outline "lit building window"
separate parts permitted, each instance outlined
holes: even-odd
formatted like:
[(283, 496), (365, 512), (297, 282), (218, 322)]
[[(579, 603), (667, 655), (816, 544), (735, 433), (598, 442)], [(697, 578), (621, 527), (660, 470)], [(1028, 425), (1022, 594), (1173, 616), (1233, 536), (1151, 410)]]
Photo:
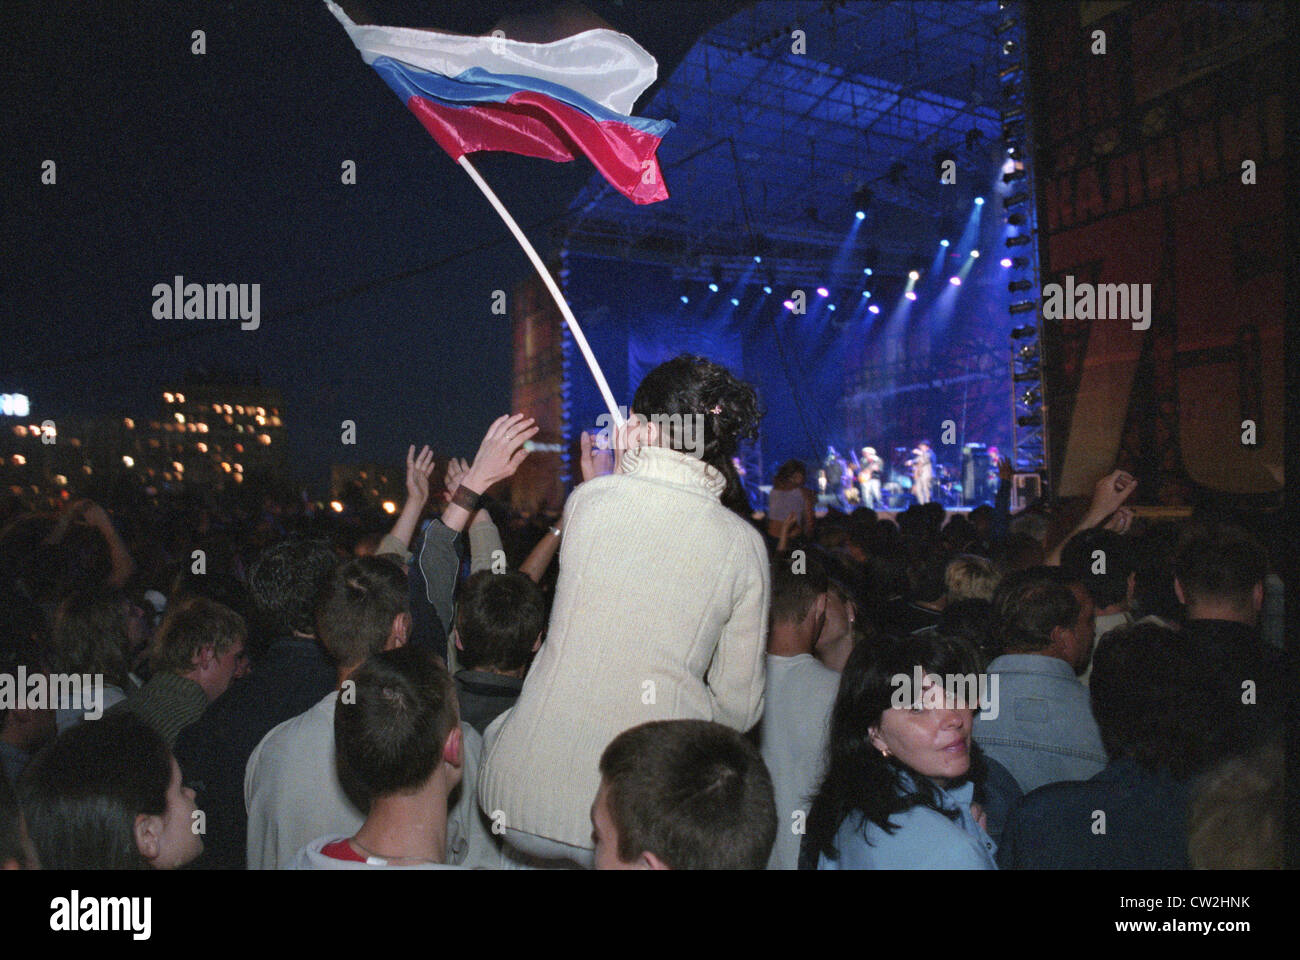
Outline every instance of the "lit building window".
[(203, 423), (198, 424), (200, 434), (201, 433), (207, 433), (209, 429), (208, 424)]
[(271, 441), (271, 437), (267, 434), (263, 433), (258, 437), (259, 441), (262, 445), (270, 445)]
[(236, 443), (234, 446), (235, 451), (240, 453), (244, 452), (244, 446), (240, 443)]
[(122, 460), (123, 464), (128, 468), (133, 468), (135, 464), (134, 459), (128, 455), (123, 455)]
[(233, 417), (229, 414), (225, 414), (223, 418), (226, 424), (233, 424)]
[(243, 475), (238, 473), (234, 475), (234, 480), (237, 484), (243, 481)]
[(130, 418), (124, 418), (124, 426), (128, 429), (134, 429), (135, 425), (133, 420)]
[(266, 425), (266, 419), (264, 415), (258, 414), (255, 419), (257, 425), (262, 426)]
[(333, 511), (337, 513), (341, 513), (344, 509), (343, 505), (340, 501), (336, 500), (332, 500), (330, 503), (330, 507)]
[(16, 436), (23, 437), (27, 436), (27, 428), (23, 425), (20, 424), (15, 426), (13, 431)]
[(178, 461), (173, 461), (172, 464), (173, 469), (178, 473), (183, 472), (184, 468), (183, 464)]
[(260, 406), (256, 408), (257, 415), (261, 416), (265, 416), (267, 410), (263, 407)]
[(68, 481), (65, 475), (59, 474), (54, 477), (54, 481), (57, 485), (62, 486), (66, 486)]
[(175, 412), (174, 416), (177, 423), (184, 424), (185, 422), (185, 418), (183, 414), (179, 412)]
[(242, 473), (243, 469), (242, 464), (235, 463), (234, 467), (235, 473)]
[(14, 454), (12, 458), (13, 464), (17, 466), (22, 466), (26, 464), (26, 460), (24, 456), (19, 454)]
[(199, 442), (196, 446), (197, 450), (202, 453), (208, 453), (208, 445), (203, 442)]
[(178, 393), (174, 396), (176, 396), (176, 403), (185, 403), (185, 398), (183, 394)]
[(383, 502), (382, 507), (385, 513), (392, 514), (396, 512), (397, 508), (395, 501), (387, 500)]
[(222, 411), (222, 406), (219, 404), (213, 404), (212, 406), (213, 412), (220, 414)]
[(241, 405), (235, 405), (235, 412), (241, 415), (245, 414), (245, 408)]
[(231, 472), (231, 466), (229, 462), (222, 461), (221, 466), (224, 472), (229, 473)]
[(174, 398), (173, 394), (169, 392), (165, 392), (163, 395), (164, 401), (169, 404), (174, 402)]
[[(233, 409), (230, 404), (225, 404), (223, 407), (225, 413), (228, 415), (234, 413)], [(230, 422), (229, 420), (226, 422)]]

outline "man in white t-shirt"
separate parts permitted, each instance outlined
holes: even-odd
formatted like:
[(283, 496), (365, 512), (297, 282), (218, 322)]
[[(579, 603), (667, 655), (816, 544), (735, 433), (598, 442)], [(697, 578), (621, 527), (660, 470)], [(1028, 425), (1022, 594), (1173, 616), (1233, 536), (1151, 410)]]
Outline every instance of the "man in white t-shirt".
[[(247, 859), (249, 869), (281, 869), (308, 842), (328, 834), (349, 834), (360, 828), (365, 816), (349, 799), (340, 782), (335, 763), (335, 715), (340, 696), (355, 698), (351, 677), (373, 655), (405, 646), (410, 627), (406, 573), (386, 557), (358, 557), (339, 566), (325, 587), (317, 608), (318, 636), (339, 665), (339, 687), (307, 711), (273, 728), (252, 752), (246, 769), (244, 795), (248, 814)], [(451, 862), (496, 865), (497, 846), (479, 812), (471, 790), (461, 789), (450, 811), (447, 854)], [(469, 785), (476, 781), (482, 740), (473, 729), (464, 730), (463, 762)]]
[(759, 728), (759, 747), (772, 779), (777, 812), (777, 835), (767, 869), (797, 869), (800, 844), (812, 796), (816, 792), (825, 762), (830, 717), (841, 675), (822, 664), (812, 653), (826, 619), (828, 577), (819, 560), (796, 550), (791, 558), (777, 558), (772, 567), (772, 605), (766, 666), (765, 709)]

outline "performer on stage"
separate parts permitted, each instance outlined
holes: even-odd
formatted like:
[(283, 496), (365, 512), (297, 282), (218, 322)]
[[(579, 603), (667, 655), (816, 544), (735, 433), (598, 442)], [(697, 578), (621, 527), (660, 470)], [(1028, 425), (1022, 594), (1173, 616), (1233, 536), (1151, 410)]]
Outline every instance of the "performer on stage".
[(845, 494), (845, 483), (848, 470), (847, 465), (833, 446), (827, 446), (827, 454), (824, 463), (827, 485), (826, 492), (834, 496), (837, 504), (841, 511), (848, 513), (849, 507)]
[(913, 483), (913, 490), (917, 503), (922, 504), (930, 503), (934, 469), (933, 454), (928, 440), (922, 440), (911, 452), (913, 457), (906, 462), (906, 466), (911, 467)]
[(870, 509), (875, 510), (884, 508), (881, 484), (881, 480), (883, 473), (883, 461), (872, 447), (864, 447), (861, 451), (861, 457), (858, 478), (862, 493), (862, 504)]

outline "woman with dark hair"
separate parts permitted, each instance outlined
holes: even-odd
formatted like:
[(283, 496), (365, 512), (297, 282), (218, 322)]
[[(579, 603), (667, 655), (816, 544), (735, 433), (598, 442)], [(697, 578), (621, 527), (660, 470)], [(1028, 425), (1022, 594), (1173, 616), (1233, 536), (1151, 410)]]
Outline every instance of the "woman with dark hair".
[(975, 703), (969, 702), (980, 671), (978, 654), (962, 639), (923, 634), (856, 645), (846, 664), (832, 716), (827, 771), (809, 813), (801, 863), (819, 869), (996, 869), (996, 847), (983, 826), (983, 813), (973, 806), (977, 758), (971, 736)]
[(759, 414), (754, 389), (706, 358), (682, 355), (651, 370), (636, 392), (631, 418), (614, 443), (619, 460), (615, 473), (582, 482), (566, 503), (557, 586), (546, 639), (529, 672), (516, 705), (485, 730), (483, 767), (479, 780), (480, 807), (504, 815), (507, 842), (528, 857), (590, 865), (594, 848), (589, 811), (599, 786), (599, 759), (607, 744), (626, 729), (651, 720), (703, 719), (746, 731), (762, 713), (770, 570), (761, 533), (721, 502), (739, 439), (755, 435)]
[(170, 869), (184, 866), (203, 852), (203, 840), (194, 827), (195, 791), (182, 786), (180, 769), (160, 735), (140, 719), (126, 712), (92, 722), (79, 724), (63, 734), (31, 761), (18, 783), (19, 803), (41, 869)]
[(807, 474), (805, 465), (800, 460), (789, 460), (779, 468), (774, 478), (773, 487), (769, 497), (768, 520), (768, 533), (775, 538), (780, 538), (788, 524), (794, 524), (795, 529), (804, 536), (811, 535), (814, 515), (813, 494), (805, 485)]

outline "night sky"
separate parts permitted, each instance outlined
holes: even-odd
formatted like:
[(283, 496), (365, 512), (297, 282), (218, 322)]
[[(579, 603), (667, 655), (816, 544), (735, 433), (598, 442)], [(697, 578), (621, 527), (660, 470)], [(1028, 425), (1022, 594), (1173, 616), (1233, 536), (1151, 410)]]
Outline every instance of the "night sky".
[[(302, 480), (319, 490), (333, 462), (401, 462), (407, 442), (428, 443), (443, 454), (471, 456), (489, 421), (509, 409), (511, 381), (510, 321), (490, 311), (492, 290), (511, 290), (532, 268), (486, 201), (361, 57), (321, 1), (91, 3), (5, 3), (0, 14), (4, 68), (0, 294), (5, 314), (0, 350), (0, 392), (28, 393), (34, 419), (79, 414), (152, 415), (163, 384), (198, 367), (254, 371), (284, 394), (293, 465)], [(570, 164), (480, 153), (472, 159), (542, 252), (568, 201), (594, 172), (585, 158)], [(661, 82), (701, 32), (734, 10), (733, 3), (595, 2), (585, 6), (637, 40), (659, 60)], [(261, 327), (244, 332), (237, 321), (155, 320), (152, 287), (179, 274), (191, 282), (261, 284)], [(488, 33), (501, 17), (546, 11), (549, 3), (344, 1), (356, 21)], [(340, 422), (356, 421), (357, 446), (340, 444)], [(357, 185), (340, 182), (345, 159), (357, 162)], [(56, 161), (57, 184), (40, 183), (45, 160)], [(206, 31), (206, 55), (191, 53), (194, 30)]]

